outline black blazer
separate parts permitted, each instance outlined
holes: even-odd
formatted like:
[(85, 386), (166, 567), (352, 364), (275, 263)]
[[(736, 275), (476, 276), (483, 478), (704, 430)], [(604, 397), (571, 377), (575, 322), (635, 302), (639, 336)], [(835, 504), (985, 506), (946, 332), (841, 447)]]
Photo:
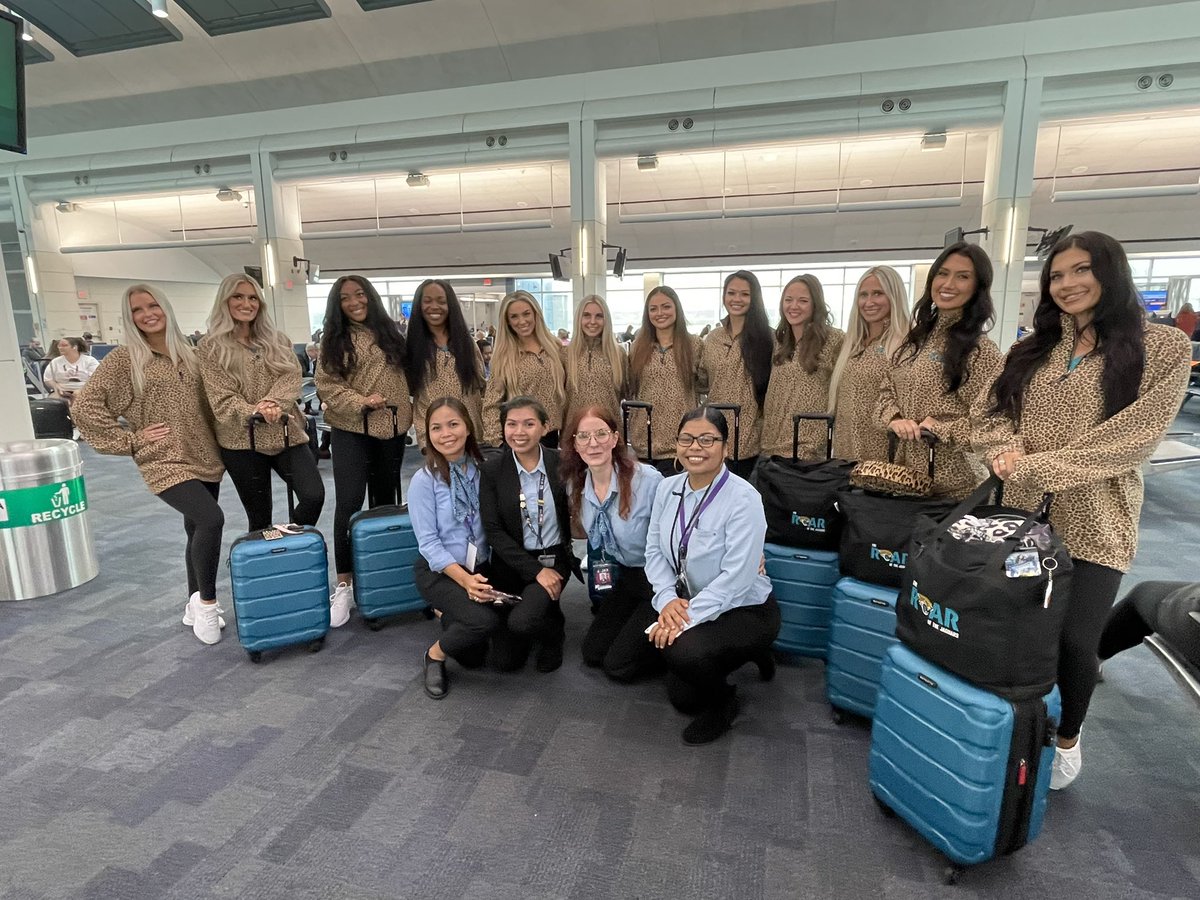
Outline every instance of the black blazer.
[[(480, 515), (491, 549), (491, 567), (499, 587), (507, 584), (524, 586), (534, 582), (542, 567), (524, 546), (524, 523), (519, 506), (520, 482), (513, 452), (505, 445), (501, 452), (482, 464), (480, 488)], [(566, 580), (573, 571), (579, 577), (579, 564), (573, 552), (568, 504), (565, 488), (559, 476), (559, 454), (557, 450), (542, 447), (543, 456), (563, 543), (554, 567)]]

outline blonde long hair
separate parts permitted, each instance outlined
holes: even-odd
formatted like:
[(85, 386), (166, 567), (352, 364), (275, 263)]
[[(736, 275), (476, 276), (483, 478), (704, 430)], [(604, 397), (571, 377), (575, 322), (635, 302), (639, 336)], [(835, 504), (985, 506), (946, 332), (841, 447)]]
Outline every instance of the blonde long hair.
[(906, 289), (898, 272), (890, 266), (881, 265), (867, 269), (860, 278), (855, 289), (853, 302), (846, 329), (846, 337), (832, 373), (829, 394), (829, 413), (836, 409), (837, 394), (843, 372), (849, 360), (863, 352), (867, 346), (869, 328), (859, 312), (858, 296), (867, 277), (876, 276), (890, 304), (889, 319), (882, 335), (886, 355), (890, 358), (898, 348), (907, 332), (909, 316), (909, 307)]
[(274, 327), (269, 310), (257, 286), (246, 274), (232, 274), (225, 277), (219, 285), (207, 325), (208, 333), (201, 343), (206, 352), (212, 355), (217, 365), (231, 375), (239, 391), (246, 388), (244, 365), (245, 357), (242, 346), (236, 338), (237, 324), (228, 310), (228, 299), (242, 283), (250, 285), (259, 299), (259, 312), (250, 326), (251, 346), (258, 351), (269, 372), (279, 378), (300, 366), (288, 337)]
[(623, 396), (627, 370), (626, 356), (616, 341), (613, 333), (611, 315), (605, 300), (600, 296), (593, 294), (585, 297), (576, 309), (574, 323), (574, 337), (567, 348), (567, 382), (570, 393), (574, 394), (578, 389), (578, 373), (581, 368), (587, 340), (582, 332), (582, 316), (584, 308), (588, 305), (594, 303), (599, 306), (604, 316), (603, 329), (599, 339), (600, 348), (610, 366), (619, 396)]
[(130, 307), (130, 299), (133, 294), (145, 293), (153, 297), (164, 313), (166, 320), (165, 338), (168, 357), (177, 368), (180, 364), (192, 375), (196, 375), (198, 370), (195, 350), (180, 330), (172, 307), (162, 291), (148, 284), (140, 283), (129, 286), (123, 293), (121, 313), (126, 345), (130, 356), (133, 393), (135, 397), (141, 397), (145, 386), (145, 368), (152, 358), (154, 353), (140, 329), (134, 324)]
[(497, 329), (491, 368), (491, 378), (502, 386), (504, 398), (512, 398), (521, 394), (522, 390), (518, 382), (518, 361), (520, 350), (520, 341), (512, 331), (507, 318), (508, 308), (515, 302), (522, 301), (529, 304), (534, 313), (536, 341), (546, 353), (548, 365), (554, 378), (556, 399), (560, 405), (564, 403), (566, 375), (561, 356), (562, 345), (552, 334), (546, 324), (539, 304), (528, 291), (518, 290), (504, 296), (498, 313), (499, 325)]

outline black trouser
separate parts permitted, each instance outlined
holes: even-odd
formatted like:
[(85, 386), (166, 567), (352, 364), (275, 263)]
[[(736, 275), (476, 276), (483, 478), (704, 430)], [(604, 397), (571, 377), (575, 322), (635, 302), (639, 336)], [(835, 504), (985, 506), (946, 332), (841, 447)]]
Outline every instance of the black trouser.
[(1101, 634), (1114, 602), (1123, 574), (1117, 570), (1073, 558), (1073, 570), (1067, 612), (1060, 641), (1058, 680), (1062, 701), (1062, 719), (1058, 728), (1059, 737), (1070, 739), (1077, 736), (1084, 720), (1097, 679), (1098, 662), (1097, 655)]
[(489, 604), (482, 604), (468, 598), (466, 591), (447, 575), (431, 571), (426, 560), (418, 555), (413, 567), (415, 581), (420, 594), (430, 606), (442, 613), (442, 635), (439, 640), (442, 650), (449, 656), (457, 660), (465, 657), (470, 660), (480, 655), (490, 637), (504, 627), (507, 616), (505, 608)]
[(583, 639), (581, 649), (584, 663), (592, 667), (602, 667), (606, 674), (617, 681), (631, 682), (645, 675), (664, 671), (662, 656), (643, 631), (658, 615), (651, 605), (653, 590), (642, 568), (632, 568), (621, 565), (614, 590), (596, 604), (594, 618)]
[(271, 471), (277, 472), (285, 483), (289, 481), (297, 499), (294, 522), (301, 525), (316, 525), (324, 503), (325, 489), (313, 455), (307, 445), (298, 445), (273, 456), (248, 449), (221, 449), (221, 456), (247, 515), (247, 531), (259, 531), (272, 525), (272, 506)]
[(679, 465), (676, 457), (665, 459), (651, 459), (648, 463), (665, 477), (670, 477), (681, 472), (682, 468)]
[(560, 438), (560, 429), (556, 429), (544, 435), (540, 442), (543, 446), (555, 449), (559, 448)]
[(333, 469), (335, 493), (334, 542), (335, 569), (338, 574), (354, 571), (349, 531), (349, 521), (352, 515), (360, 510), (369, 494), (369, 508), (397, 502), (400, 490), (399, 479), (405, 447), (403, 435), (389, 439), (379, 439), (356, 432), (351, 432), (334, 428), (332, 432)]
[(749, 481), (752, 472), (757, 464), (759, 457), (758, 455), (748, 457), (744, 457), (738, 460), (726, 459), (726, 465), (731, 473)]
[(216, 580), (219, 567), (224, 514), (218, 502), (220, 483), (193, 479), (168, 488), (157, 495), (161, 499), (184, 516), (185, 533), (187, 537), (185, 556), (188, 595), (199, 592), (202, 600), (216, 600)]
[[(508, 629), (519, 642), (537, 641), (545, 645), (562, 644), (565, 618), (558, 600), (553, 600), (543, 587), (535, 580), (525, 583), (507, 566), (499, 565), (493, 560), (491, 582), (498, 590), (520, 596), (520, 600), (508, 615)], [(556, 558), (555, 570), (564, 577), (563, 591), (572, 573), (566, 563), (568, 545), (558, 545), (539, 551), (524, 551), (533, 559), (544, 553), (552, 553)]]
[[(1200, 611), (1200, 596), (1195, 582), (1148, 581), (1137, 585), (1113, 608), (1100, 639), (1098, 655), (1102, 661), (1137, 645), (1147, 636), (1157, 633), (1169, 644), (1193, 665), (1200, 667), (1200, 624), (1186, 616), (1185, 610)], [(1170, 612), (1163, 616), (1163, 603), (1171, 598)], [(1183, 597), (1172, 596), (1183, 592)]]
[(686, 629), (673, 643), (662, 650), (668, 670), (668, 695), (671, 702), (681, 712), (696, 714), (722, 701), (728, 693), (727, 676), (746, 663), (755, 660), (769, 650), (779, 633), (781, 622), (779, 606), (771, 594), (763, 604), (739, 607), (724, 612), (717, 618)]

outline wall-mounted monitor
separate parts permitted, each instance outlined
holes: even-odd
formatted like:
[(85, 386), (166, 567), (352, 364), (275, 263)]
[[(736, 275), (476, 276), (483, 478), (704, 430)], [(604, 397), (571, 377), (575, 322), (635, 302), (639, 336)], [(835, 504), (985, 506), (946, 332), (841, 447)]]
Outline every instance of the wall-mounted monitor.
[(21, 37), (23, 28), (21, 20), (5, 12), (0, 12), (0, 148), (23, 154), (27, 152), (24, 68)]

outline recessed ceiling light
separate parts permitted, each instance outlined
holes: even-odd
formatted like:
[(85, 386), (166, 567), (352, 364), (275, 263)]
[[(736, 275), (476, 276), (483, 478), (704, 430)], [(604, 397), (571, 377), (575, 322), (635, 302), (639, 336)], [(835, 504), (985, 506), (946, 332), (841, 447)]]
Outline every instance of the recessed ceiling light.
[(1088, 170), (1088, 166), (1084, 165), (1080, 165), (1074, 167), (1070, 170), (1072, 175), (1080, 175), (1086, 173)]
[(414, 172), (407, 175), (406, 182), (410, 188), (424, 188), (429, 186), (430, 181), (428, 177), (422, 173), (418, 172)]
[(767, 162), (767, 163), (776, 161), (778, 158), (778, 153), (764, 153), (761, 158), (763, 162)]
[(766, 190), (770, 192), (774, 192), (778, 191), (778, 185), (774, 184), (766, 184)]
[(525, 201), (517, 201), (516, 206), (519, 208), (523, 209), (528, 207), (528, 203)]
[(874, 185), (874, 181), (868, 178), (864, 178), (859, 181), (860, 186), (866, 187)]
[(151, 0), (152, 13), (155, 17), (163, 19), (169, 18), (169, 14), (166, 7), (166, 0)]
[(420, 212), (419, 208), (413, 207), (408, 210), (410, 214), (419, 214)]

